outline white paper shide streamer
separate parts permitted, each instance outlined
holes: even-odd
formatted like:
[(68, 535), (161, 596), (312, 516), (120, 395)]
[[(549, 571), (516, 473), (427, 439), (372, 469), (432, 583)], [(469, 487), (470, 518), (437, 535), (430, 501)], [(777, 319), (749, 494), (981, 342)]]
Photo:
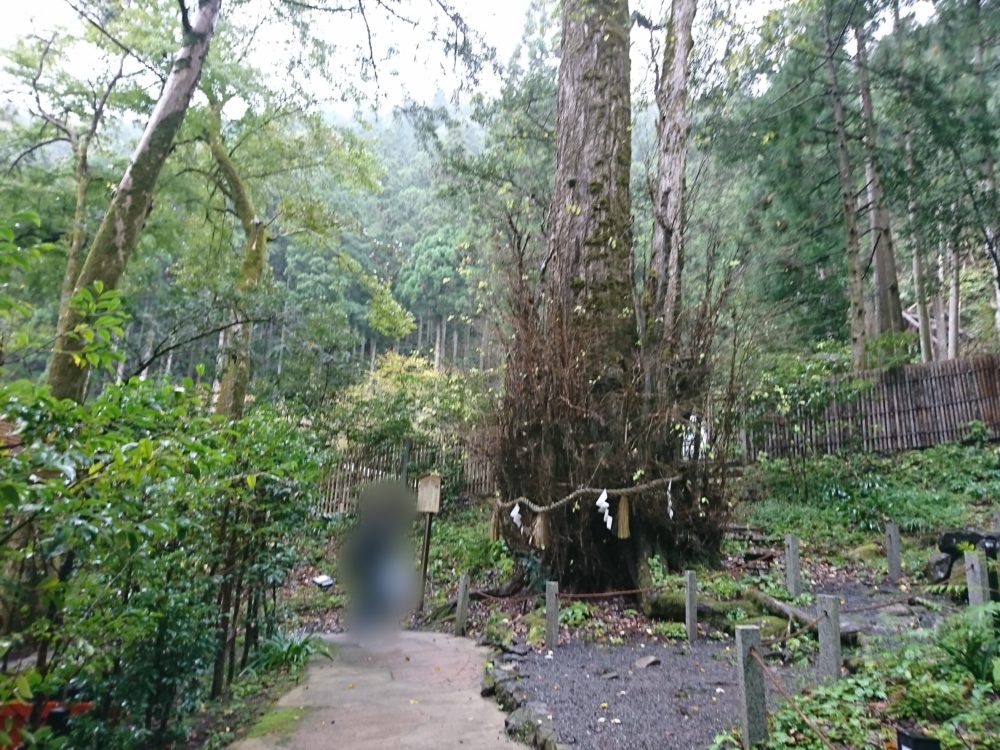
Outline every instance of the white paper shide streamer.
[(513, 508), (510, 514), (513, 523), (517, 526), (519, 530), (524, 531), (522, 519), (519, 505), (520, 504), (516, 503)]
[(597, 500), (596, 505), (599, 511), (603, 512), (604, 521), (609, 531), (611, 530), (613, 523), (613, 519), (610, 513), (610, 507), (607, 499), (608, 495), (606, 488), (600, 495)]

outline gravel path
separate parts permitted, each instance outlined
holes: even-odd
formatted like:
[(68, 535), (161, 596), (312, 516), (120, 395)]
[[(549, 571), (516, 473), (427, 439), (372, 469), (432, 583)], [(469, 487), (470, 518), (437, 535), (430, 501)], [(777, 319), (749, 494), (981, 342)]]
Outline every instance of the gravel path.
[[(517, 685), (531, 700), (546, 705), (563, 742), (581, 750), (619, 748), (633, 750), (705, 750), (717, 735), (738, 724), (738, 688), (733, 641), (703, 641), (690, 645), (647, 641), (618, 647), (575, 642), (559, 648), (551, 658), (532, 652), (519, 662), (520, 674), (528, 676)], [(806, 672), (781, 669), (777, 671), (789, 690), (800, 686), (807, 677)], [(656, 656), (662, 663), (642, 669), (635, 665), (638, 658)]]

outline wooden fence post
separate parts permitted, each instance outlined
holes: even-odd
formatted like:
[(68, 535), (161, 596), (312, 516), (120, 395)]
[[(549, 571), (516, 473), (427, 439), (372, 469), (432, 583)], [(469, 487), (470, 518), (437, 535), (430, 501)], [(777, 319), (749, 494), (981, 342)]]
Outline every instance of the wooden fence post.
[(549, 580), (546, 584), (546, 649), (553, 650), (558, 646), (559, 622), (558, 582)]
[(693, 643), (697, 638), (697, 583), (696, 572), (692, 570), (685, 570), (685, 621), (688, 640)]
[(469, 602), (469, 593), (470, 577), (468, 573), (464, 573), (460, 577), (457, 599), (455, 629), (456, 636), (465, 636)]
[(798, 596), (802, 593), (799, 552), (799, 539), (794, 535), (787, 535), (785, 541), (785, 563), (786, 587), (790, 595), (794, 597)]
[(892, 583), (898, 583), (902, 575), (901, 564), (901, 540), (899, 526), (893, 522), (887, 522), (885, 530), (885, 541), (888, 569), (888, 577)]
[(819, 640), (819, 673), (823, 675), (839, 679), (841, 671), (841, 660), (840, 603), (838, 596), (828, 595), (818, 595), (817, 599), (818, 611), (820, 618), (817, 624)]
[(766, 705), (763, 670), (761, 664), (753, 657), (753, 653), (759, 653), (761, 642), (759, 627), (739, 624), (736, 628), (736, 643), (738, 660), (741, 722), (743, 747), (748, 749), (758, 742), (766, 741), (768, 737)]
[(964, 558), (968, 591), (969, 606), (974, 606), (983, 604), (990, 601), (990, 596), (988, 570), (985, 557), (978, 552), (966, 552)]

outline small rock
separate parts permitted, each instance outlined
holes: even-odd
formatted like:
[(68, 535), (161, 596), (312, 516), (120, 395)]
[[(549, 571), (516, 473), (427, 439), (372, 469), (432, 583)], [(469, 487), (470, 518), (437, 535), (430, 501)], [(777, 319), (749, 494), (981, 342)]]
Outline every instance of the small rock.
[(660, 658), (651, 655), (639, 658), (634, 664), (636, 669), (645, 669), (651, 666), (662, 664)]
[(516, 643), (509, 646), (505, 646), (504, 650), (507, 654), (511, 654), (522, 657), (527, 655), (530, 651), (530, 647), (525, 643)]
[(948, 578), (949, 570), (951, 563), (951, 555), (944, 553), (938, 552), (930, 555), (925, 571), (925, 577), (933, 583), (939, 583), (944, 581)]
[(481, 697), (487, 698), (495, 695), (496, 689), (496, 681), (492, 674), (486, 673), (483, 677), (481, 683)]
[(514, 710), (505, 720), (505, 728), (508, 734), (514, 735), (519, 734), (523, 735), (530, 731), (533, 735), (535, 726), (534, 718), (531, 712), (526, 708), (522, 707)]

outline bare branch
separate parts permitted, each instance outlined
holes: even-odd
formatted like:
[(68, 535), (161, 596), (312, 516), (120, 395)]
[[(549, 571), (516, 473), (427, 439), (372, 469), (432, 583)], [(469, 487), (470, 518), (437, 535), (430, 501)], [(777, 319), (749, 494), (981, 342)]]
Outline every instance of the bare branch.
[(372, 35), (364, 5), (363, 0), (358, 0), (358, 8), (365, 26), (369, 52), (369, 58), (371, 65), (376, 86), (379, 86), (378, 73), (373, 46)]
[(108, 82), (100, 98), (95, 104), (93, 114), (87, 134), (87, 141), (91, 140), (95, 136), (101, 120), (108, 100), (114, 89), (123, 76), (124, 64), (128, 56), (127, 54), (123, 54), (120, 59), (118, 68), (116, 72)]
[(55, 40), (55, 36), (44, 41), (44, 45), (39, 57), (38, 64), (31, 81), (31, 87), (37, 109), (36, 115), (57, 130), (63, 133), (66, 139), (72, 143), (76, 140), (75, 135), (68, 127), (64, 121), (57, 118), (47, 111), (41, 100), (40, 83), (44, 70), (45, 62)]
[(271, 322), (272, 316), (263, 318), (249, 318), (235, 320), (215, 327), (209, 330), (198, 332), (193, 335), (179, 341), (168, 344), (169, 337), (159, 342), (147, 357), (138, 364), (124, 379), (127, 380), (138, 375), (148, 368), (151, 364), (164, 355), (186, 345), (240, 325)]
[(7, 173), (9, 175), (16, 169), (20, 162), (39, 150), (46, 146), (61, 142), (70, 143), (69, 139), (64, 136), (57, 136), (34, 144), (22, 152), (13, 160), (8, 168)]
[(162, 83), (166, 83), (166, 76), (164, 72), (154, 66), (116, 37), (102, 24), (72, 0), (63, 1), (84, 20), (121, 51), (134, 59), (155, 76)]
[(384, 0), (376, 0), (378, 6), (380, 7), (396, 19), (415, 27), (417, 26), (417, 21), (404, 16), (394, 9), (389, 6)]
[(633, 11), (631, 18), (632, 24), (651, 31), (659, 31), (665, 28), (663, 25), (654, 24), (651, 20), (641, 13), (637, 11)]
[(281, 0), (284, 4), (303, 9), (331, 13), (346, 13), (353, 14), (354, 9), (350, 7), (336, 6), (316, 5), (298, 0)]

